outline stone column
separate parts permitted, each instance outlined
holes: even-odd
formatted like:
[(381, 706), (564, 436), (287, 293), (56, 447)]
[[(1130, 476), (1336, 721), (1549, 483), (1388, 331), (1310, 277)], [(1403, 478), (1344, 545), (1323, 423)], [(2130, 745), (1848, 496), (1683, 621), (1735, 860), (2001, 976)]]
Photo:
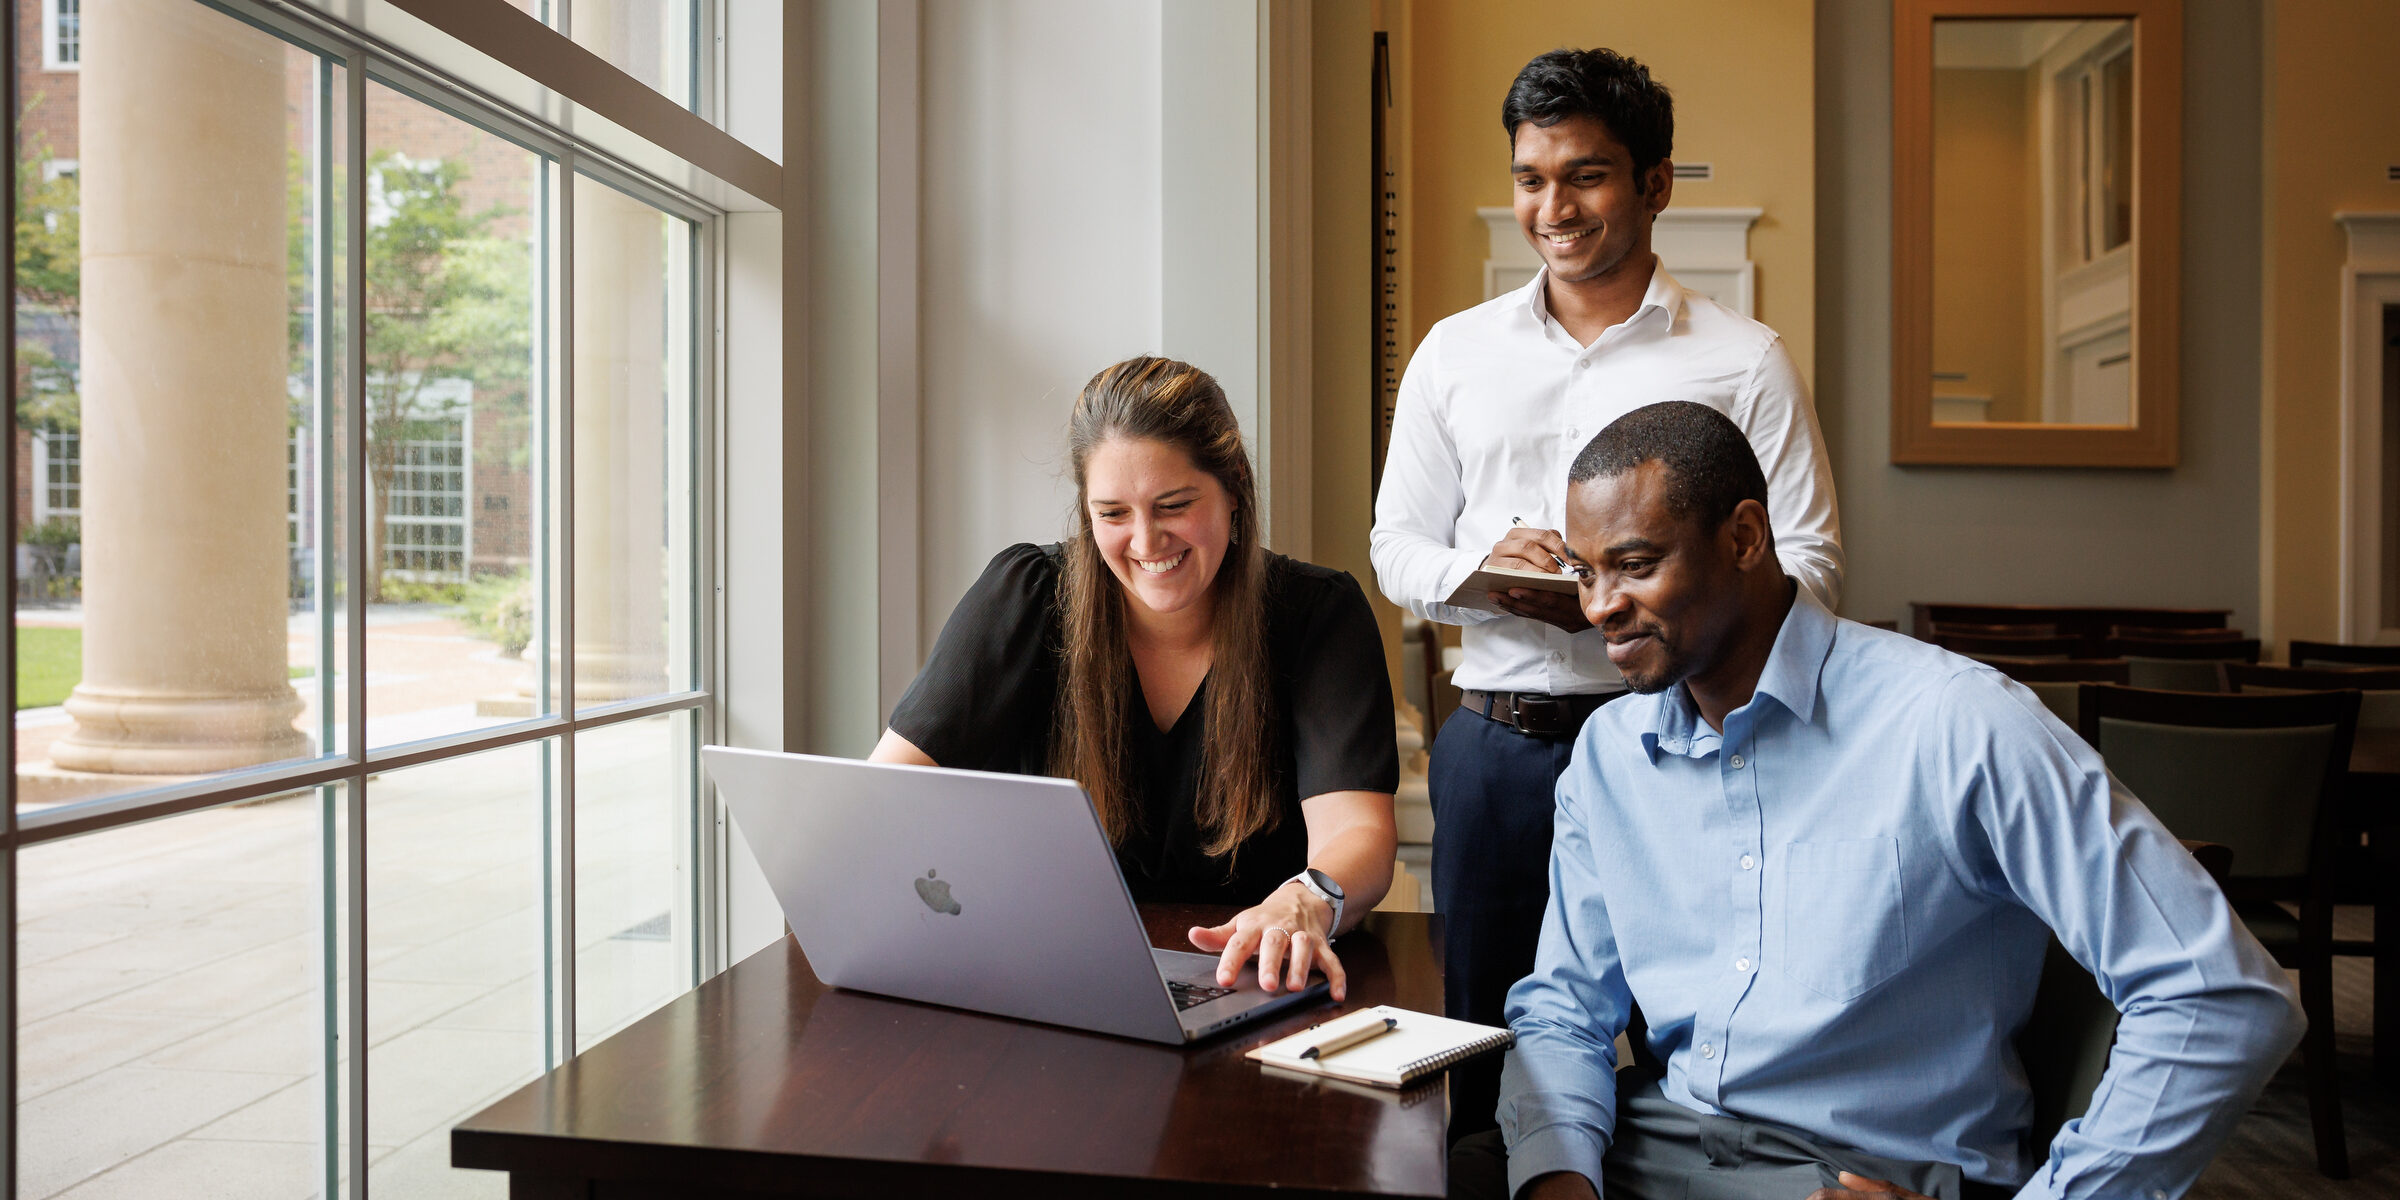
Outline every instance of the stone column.
[(661, 692), (667, 687), (665, 493), (664, 233), (661, 212), (602, 184), (577, 176), (574, 197), (574, 396), (572, 400), (575, 486), (575, 686), (577, 703), (590, 704)]
[(282, 43), (191, 0), (87, 0), (81, 90), (84, 679), (64, 704), (76, 727), (51, 748), (54, 765), (72, 771), (189, 776), (309, 754), (310, 742), (291, 723), (302, 703), (288, 682), (285, 494), (287, 150)]

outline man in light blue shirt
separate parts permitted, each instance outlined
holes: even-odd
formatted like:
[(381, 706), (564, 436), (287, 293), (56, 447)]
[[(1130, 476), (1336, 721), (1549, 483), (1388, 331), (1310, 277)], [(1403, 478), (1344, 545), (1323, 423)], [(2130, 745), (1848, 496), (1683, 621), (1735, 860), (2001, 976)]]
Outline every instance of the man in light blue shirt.
[[(1637, 696), (1602, 709), (1583, 729), (1559, 790), (1548, 908), (1535, 970), (1509, 993), (1517, 1044), (1505, 1064), (1501, 1113), (1509, 1196), (1785, 1197), (1866, 1195), (2176, 1196), (2190, 1185), (2304, 1027), (2291, 986), (2187, 851), (2032, 694), (1989, 668), (1922, 642), (1834, 617), (1778, 565), (1758, 464), (1736, 426), (1703, 405), (1673, 402), (1636, 409), (1601, 432), (1573, 464), (1564, 535), (1584, 578), (1581, 602)], [(2088, 1111), (2045, 1147), (2027, 1144), (2033, 1104), (2012, 1038), (2025, 1023), (2052, 931), (2120, 1010), (2115, 1049)], [(1663, 1079), (1619, 1089), (1614, 1041), (1638, 1003)], [(1470, 1170), (1454, 1171), (1454, 1192), (1472, 1191)]]

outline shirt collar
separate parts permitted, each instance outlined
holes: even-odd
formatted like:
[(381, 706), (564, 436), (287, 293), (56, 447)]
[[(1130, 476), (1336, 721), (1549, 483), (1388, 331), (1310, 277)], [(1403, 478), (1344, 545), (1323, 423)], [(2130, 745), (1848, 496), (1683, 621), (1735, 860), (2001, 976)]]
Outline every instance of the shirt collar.
[[(1823, 668), (1833, 643), (1837, 619), (1805, 588), (1795, 588), (1795, 595), (1758, 681), (1751, 704), (1761, 697), (1772, 698), (1804, 723), (1812, 723)], [(1641, 735), (1642, 748), (1654, 765), (1661, 751), (1690, 755), (1715, 744), (1720, 734), (1705, 725), (1686, 686), (1679, 684), (1655, 698), (1651, 728)]]
[[(1654, 310), (1671, 322), (1683, 311), (1687, 290), (1668, 273), (1662, 261), (1655, 266), (1636, 313), (1625, 322), (1631, 324), (1647, 319)], [(1546, 306), (1546, 290), (1548, 270), (1546, 265), (1538, 269), (1532, 281), (1519, 290), (1517, 303), (1538, 328), (1552, 322)]]

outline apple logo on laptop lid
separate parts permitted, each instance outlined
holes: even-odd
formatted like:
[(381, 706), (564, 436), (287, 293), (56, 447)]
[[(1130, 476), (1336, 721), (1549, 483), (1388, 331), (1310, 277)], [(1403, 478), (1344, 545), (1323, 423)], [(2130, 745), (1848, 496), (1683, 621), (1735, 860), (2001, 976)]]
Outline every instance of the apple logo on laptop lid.
[(914, 881), (915, 890), (925, 905), (937, 914), (958, 915), (962, 912), (961, 905), (952, 897), (950, 882), (937, 880), (935, 870), (929, 869), (925, 877)]

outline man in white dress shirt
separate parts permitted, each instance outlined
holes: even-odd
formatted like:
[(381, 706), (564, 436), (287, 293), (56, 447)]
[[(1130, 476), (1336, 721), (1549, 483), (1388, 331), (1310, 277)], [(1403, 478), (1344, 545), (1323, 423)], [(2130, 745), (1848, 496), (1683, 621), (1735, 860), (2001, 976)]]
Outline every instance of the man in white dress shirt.
[[(1438, 322), (1415, 351), (1400, 388), (1370, 552), (1382, 592), (1420, 618), (1462, 625), (1464, 658), (1454, 677), (1466, 704), (1436, 735), (1429, 783), (1436, 822), (1432, 886), (1446, 925), (1445, 1006), (1452, 1017), (1502, 1026), (1507, 989), (1532, 968), (1545, 902), (1556, 783), (1584, 718), (1625, 687), (1572, 595), (1520, 589), (1487, 597), (1508, 615), (1444, 603), (1479, 565), (1557, 572), (1567, 548), (1560, 536), (1569, 463), (1588, 439), (1627, 410), (1668, 400), (1698, 401), (1727, 414), (1744, 433), (1765, 472), (1777, 554), (1785, 570), (1829, 608), (1836, 605), (1842, 563), (1832, 482), (1811, 400), (1788, 351), (1772, 330), (1676, 283), (1651, 252), (1652, 223), (1671, 197), (1672, 103), (1637, 61), (1598, 49), (1553, 51), (1531, 61), (1503, 101), (1518, 221), (1545, 265), (1529, 285)], [(1494, 1124), (1497, 1064), (1481, 1063), (1453, 1073), (1453, 1139)]]

